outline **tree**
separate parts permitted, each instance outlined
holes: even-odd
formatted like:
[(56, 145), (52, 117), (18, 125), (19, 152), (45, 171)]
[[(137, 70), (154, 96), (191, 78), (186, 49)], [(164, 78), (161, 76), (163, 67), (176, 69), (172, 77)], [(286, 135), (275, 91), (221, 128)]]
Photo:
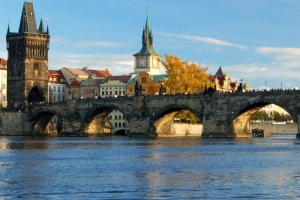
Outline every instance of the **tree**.
[(157, 83), (150, 83), (149, 87), (148, 88), (148, 94), (153, 95), (157, 94), (159, 91), (159, 87), (161, 86)]
[(199, 122), (200, 121), (198, 117), (193, 113), (188, 110), (184, 110), (180, 112), (175, 115), (175, 118), (180, 118), (180, 121), (188, 123), (190, 123), (194, 124)]
[(282, 117), (280, 113), (277, 111), (273, 111), (273, 120), (277, 122), (278, 122), (282, 121)]
[(181, 61), (176, 55), (171, 55), (165, 54), (165, 59), (162, 63), (166, 70), (167, 75), (168, 75), (164, 82), (166, 87), (168, 88), (170, 93), (194, 93), (199, 91), (203, 92), (206, 86), (209, 82), (205, 73), (209, 69), (206, 67), (202, 67), (198, 64), (194, 62), (185, 61)]
[(252, 115), (251, 119), (249, 120), (256, 120), (254, 121), (258, 120), (262, 120), (261, 121), (265, 120), (269, 120), (270, 119), (268, 113), (264, 110), (260, 111), (258, 111)]

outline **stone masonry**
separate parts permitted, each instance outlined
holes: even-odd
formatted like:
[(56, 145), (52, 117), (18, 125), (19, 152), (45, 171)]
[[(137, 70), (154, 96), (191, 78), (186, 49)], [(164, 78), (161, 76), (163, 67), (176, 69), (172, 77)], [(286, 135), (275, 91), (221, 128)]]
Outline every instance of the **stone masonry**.
[[(81, 135), (92, 134), (107, 134), (109, 126), (105, 120), (109, 113), (113, 110), (118, 110), (124, 114), (129, 125), (129, 136), (153, 136), (155, 137), (167, 134), (173, 122), (174, 115), (183, 110), (188, 110), (197, 115), (203, 126), (203, 130), (202, 137), (251, 137), (251, 131), (249, 127), (249, 122), (251, 115), (264, 106), (271, 104), (275, 104), (281, 107), (290, 113), (297, 125), (299, 134), (299, 125), (300, 103), (298, 100), (300, 97), (300, 91), (294, 90), (292, 91), (282, 91), (235, 93), (209, 93), (193, 95), (170, 95), (142, 96), (115, 98), (110, 98), (83, 100), (72, 100), (49, 104), (32, 105), (27, 107), (20, 112), (4, 112), (3, 117), (6, 130), (2, 135), (11, 135), (15, 134), (24, 135), (51, 134), (77, 134)], [(19, 115), (23, 117), (16, 117)]]

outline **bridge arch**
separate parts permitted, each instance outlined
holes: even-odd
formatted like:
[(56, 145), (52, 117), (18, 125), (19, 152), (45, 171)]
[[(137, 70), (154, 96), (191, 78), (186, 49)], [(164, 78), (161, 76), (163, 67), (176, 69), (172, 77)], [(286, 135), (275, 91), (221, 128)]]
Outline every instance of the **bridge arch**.
[(150, 132), (156, 135), (161, 136), (175, 136), (178, 134), (182, 135), (187, 133), (176, 133), (176, 130), (172, 130), (172, 128), (174, 124), (174, 116), (182, 111), (187, 110), (193, 113), (199, 120), (198, 124), (199, 132), (199, 136), (201, 135), (203, 126), (202, 117), (201, 119), (202, 114), (202, 110), (198, 111), (187, 105), (171, 104), (162, 108), (156, 113), (152, 113), (150, 120)]
[[(109, 114), (113, 111), (116, 110), (120, 111), (125, 117), (126, 125), (126, 127), (130, 126), (129, 125), (128, 121), (128, 117), (122, 109), (112, 104), (110, 105), (100, 106), (96, 106), (92, 108), (89, 109), (83, 117), (82, 120), (82, 129), (85, 134), (111, 134), (111, 130), (113, 125), (110, 122)], [(127, 129), (129, 129), (128, 128), (124, 128)]]
[(287, 104), (273, 100), (272, 101), (268, 100), (267, 101), (263, 99), (259, 99), (255, 100), (249, 101), (246, 104), (240, 105), (239, 109), (233, 111), (227, 119), (227, 123), (229, 128), (229, 134), (236, 134), (234, 135), (241, 134), (251, 134), (250, 130), (249, 125), (250, 120), (253, 114), (260, 110), (262, 108), (268, 105), (274, 104), (280, 107), (290, 114), (293, 118), (295, 123), (296, 122), (298, 121), (298, 117), (296, 112), (294, 111), (296, 110), (290, 110)]
[(62, 129), (62, 117), (51, 111), (41, 111), (43, 112), (36, 113), (31, 119), (31, 126), (32, 134), (35, 135), (56, 135), (60, 133)]

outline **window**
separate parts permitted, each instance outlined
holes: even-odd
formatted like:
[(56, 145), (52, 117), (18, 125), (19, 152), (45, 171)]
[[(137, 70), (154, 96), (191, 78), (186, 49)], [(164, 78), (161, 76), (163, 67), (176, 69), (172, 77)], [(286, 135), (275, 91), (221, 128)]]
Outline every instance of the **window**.
[(119, 127), (117, 125), (119, 124), (115, 123), (115, 127)]
[(117, 115), (115, 115), (115, 119), (117, 119)]
[(53, 92), (56, 92), (56, 86), (53, 86)]
[(61, 100), (60, 95), (59, 93), (58, 95), (58, 101), (60, 101)]
[(121, 124), (122, 123), (119, 123), (119, 127), (122, 127)]
[(123, 127), (125, 127), (125, 123), (123, 123)]
[(123, 116), (119, 115), (119, 119), (122, 119), (122, 117)]
[(112, 117), (110, 114), (110, 119), (111, 121)]
[(65, 87), (62, 87), (62, 92), (65, 92)]
[(35, 63), (34, 66), (34, 74), (33, 74), (35, 78), (39, 77), (39, 67), (38, 63)]
[(60, 92), (60, 87), (58, 87), (58, 92)]

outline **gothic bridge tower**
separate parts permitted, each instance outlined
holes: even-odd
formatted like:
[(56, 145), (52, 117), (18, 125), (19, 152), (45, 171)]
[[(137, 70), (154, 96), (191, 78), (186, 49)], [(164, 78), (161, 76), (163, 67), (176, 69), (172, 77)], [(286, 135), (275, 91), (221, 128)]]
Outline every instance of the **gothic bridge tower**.
[(20, 23), (19, 30), (18, 32), (10, 32), (10, 28), (8, 27), (6, 38), (8, 54), (7, 75), (7, 92), (8, 108), (21, 108), (27, 105), (46, 101), (48, 92), (48, 55), (50, 36), (48, 26), (46, 32), (41, 18), (39, 28), (37, 29), (33, 3), (29, 2), (24, 2)]
[(148, 16), (147, 15), (146, 24), (143, 30), (142, 37), (142, 46), (141, 50), (137, 53), (133, 55), (134, 57), (134, 73), (146, 72), (150, 74), (151, 75), (160, 75), (161, 73), (160, 60), (160, 55), (156, 53), (153, 47), (153, 36), (152, 29), (149, 22)]

